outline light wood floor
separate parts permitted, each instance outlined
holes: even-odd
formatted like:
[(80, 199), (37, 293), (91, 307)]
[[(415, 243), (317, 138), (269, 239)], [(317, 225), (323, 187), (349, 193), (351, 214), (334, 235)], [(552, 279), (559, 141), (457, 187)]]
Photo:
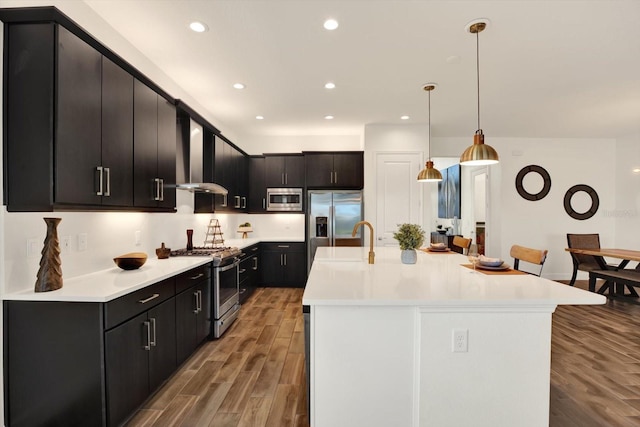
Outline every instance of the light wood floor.
[[(133, 417), (127, 426), (208, 426), (219, 427), (308, 426), (304, 359), (304, 341), (301, 308), (302, 289), (260, 288), (242, 308), (240, 318), (220, 340), (205, 343), (153, 397)], [(640, 426), (640, 301), (632, 302), (609, 300), (605, 306), (559, 306), (553, 316), (550, 417), (550, 427), (615, 427)], [(577, 287), (586, 288), (586, 281), (578, 281)]]

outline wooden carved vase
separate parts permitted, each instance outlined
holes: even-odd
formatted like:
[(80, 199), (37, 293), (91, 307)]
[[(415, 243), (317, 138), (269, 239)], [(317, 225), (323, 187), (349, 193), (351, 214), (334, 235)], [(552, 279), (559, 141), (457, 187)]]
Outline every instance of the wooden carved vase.
[(59, 241), (57, 231), (57, 226), (60, 222), (62, 218), (43, 218), (47, 226), (47, 233), (44, 242), (44, 246), (41, 253), (42, 255), (35, 285), (35, 292), (45, 292), (60, 289), (63, 285)]

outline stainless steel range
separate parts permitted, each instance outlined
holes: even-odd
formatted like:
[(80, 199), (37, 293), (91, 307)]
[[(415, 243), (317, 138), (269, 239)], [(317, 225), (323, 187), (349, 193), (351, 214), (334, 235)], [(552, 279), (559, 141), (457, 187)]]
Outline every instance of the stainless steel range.
[(233, 247), (215, 248), (199, 247), (195, 247), (191, 250), (182, 249), (171, 252), (171, 256), (207, 256), (212, 258), (212, 276), (213, 280), (212, 303), (212, 316), (213, 334), (214, 338), (219, 338), (228, 328), (237, 317), (240, 309), (239, 296), (239, 268), (241, 251), (237, 248)]

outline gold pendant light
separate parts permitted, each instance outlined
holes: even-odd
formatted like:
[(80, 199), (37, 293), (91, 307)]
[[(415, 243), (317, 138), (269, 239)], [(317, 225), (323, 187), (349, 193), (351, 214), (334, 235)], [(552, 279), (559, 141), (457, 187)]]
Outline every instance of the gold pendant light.
[(495, 164), (499, 162), (499, 158), (498, 154), (494, 148), (488, 145), (484, 144), (484, 135), (480, 125), (480, 94), (479, 71), (479, 33), (485, 29), (489, 21), (485, 19), (478, 19), (468, 24), (466, 28), (468, 32), (476, 35), (477, 61), (476, 60), (477, 82), (477, 105), (478, 127), (475, 133), (473, 145), (467, 148), (462, 154), (460, 158), (460, 164), (472, 166)]
[(423, 170), (422, 169), (418, 175), (417, 180), (420, 182), (435, 182), (442, 181), (442, 176), (439, 170), (434, 168), (434, 164), (430, 157), (431, 124), (430, 113), (430, 97), (431, 91), (435, 89), (436, 85), (435, 83), (428, 83), (423, 86), (423, 90), (428, 92), (428, 134), (428, 159)]

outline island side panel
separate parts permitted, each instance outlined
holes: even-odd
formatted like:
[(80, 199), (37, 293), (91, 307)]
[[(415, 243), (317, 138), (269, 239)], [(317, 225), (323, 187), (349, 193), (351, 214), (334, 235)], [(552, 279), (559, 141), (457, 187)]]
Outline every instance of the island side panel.
[[(465, 426), (486, 427), (505, 426), (534, 427), (547, 426), (549, 421), (551, 318), (555, 306), (548, 307), (512, 308), (503, 307), (469, 308), (421, 308), (419, 332), (420, 342), (420, 426)], [(453, 352), (453, 330), (468, 330), (468, 352)]]
[(415, 372), (415, 363), (417, 352), (417, 343), (415, 337), (417, 316), (415, 307), (337, 306), (311, 306), (311, 427), (339, 427), (366, 426), (370, 427), (407, 426), (417, 425), (415, 406), (418, 377)]

